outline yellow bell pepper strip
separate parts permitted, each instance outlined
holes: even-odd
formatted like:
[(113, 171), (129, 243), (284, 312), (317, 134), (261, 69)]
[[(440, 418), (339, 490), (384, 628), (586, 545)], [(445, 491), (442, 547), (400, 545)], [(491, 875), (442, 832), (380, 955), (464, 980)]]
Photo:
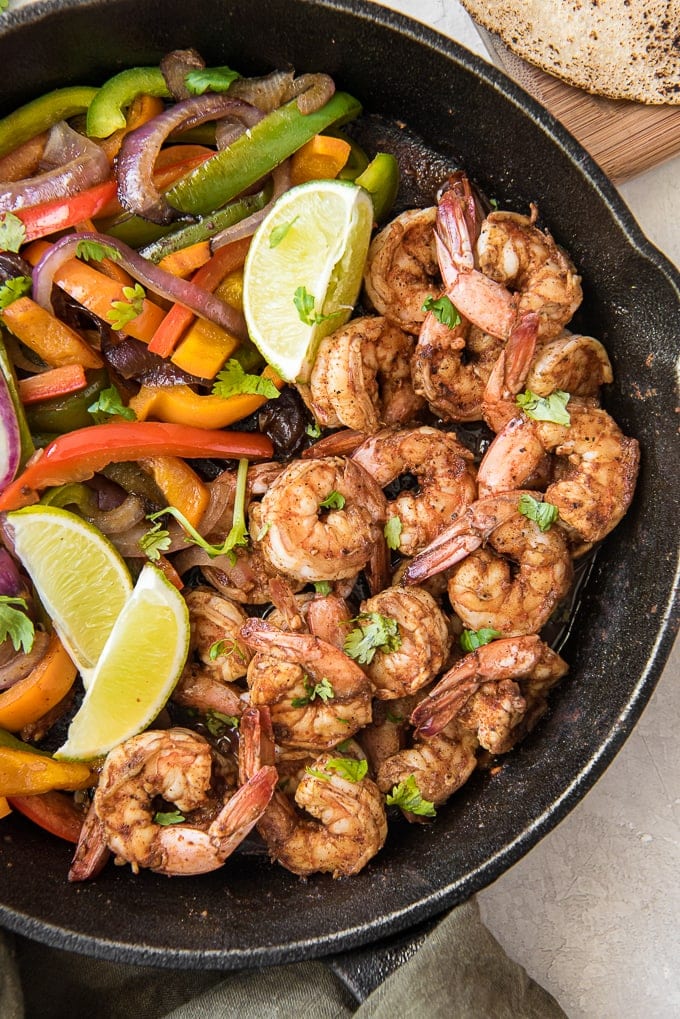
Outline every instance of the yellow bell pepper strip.
[(46, 793), (23, 796), (8, 796), (10, 806), (50, 833), (74, 844), (78, 843), (83, 822), (85, 815), (75, 804), (72, 796), (55, 790)]
[(201, 319), (196, 319), (185, 334), (171, 358), (175, 365), (188, 373), (204, 379), (213, 379), (238, 347), (239, 340), (214, 323)]
[(210, 500), (210, 494), (208, 488), (189, 465), (181, 458), (165, 456), (144, 458), (139, 461), (140, 467), (151, 475), (154, 481), (163, 494), (167, 503), (177, 507), (194, 527), (198, 527)]
[(124, 70), (107, 80), (92, 99), (87, 112), (86, 132), (89, 137), (106, 138), (118, 130), (126, 127), (125, 109), (130, 106), (135, 98), (142, 94), (163, 98), (172, 98), (165, 79), (159, 67), (138, 67)]
[(71, 394), (85, 388), (89, 384), (82, 364), (70, 364), (50, 369), (44, 372), (19, 380), (18, 385), (19, 394), (24, 406)]
[(0, 797), (0, 819), (6, 816), (11, 812), (12, 808), (8, 801), (5, 797)]
[(88, 479), (108, 464), (160, 455), (187, 458), (228, 458), (269, 459), (273, 454), (273, 445), (267, 437), (258, 433), (242, 433), (161, 422), (120, 420), (73, 431), (54, 439), (45, 449), (36, 452), (24, 470), (0, 495), (0, 511), (12, 510), (38, 501), (40, 491), (46, 488)]
[(99, 353), (82, 338), (78, 333), (28, 297), (24, 296), (11, 303), (2, 311), (2, 320), (9, 330), (26, 346), (37, 354), (44, 362), (52, 367), (59, 367), (65, 365), (80, 364), (87, 368), (99, 368), (103, 366), (103, 361)]
[(205, 215), (220, 207), (270, 174), (272, 170), (318, 133), (333, 124), (340, 124), (357, 117), (361, 111), (361, 104), (346, 92), (337, 91), (326, 104), (312, 113), (302, 114), (294, 100), (276, 109), (235, 140), (228, 148), (222, 150), (179, 181), (165, 193), (167, 201), (181, 212), (194, 215)]
[[(143, 385), (129, 404), (135, 411), (140, 422), (150, 417), (180, 425), (192, 424), (209, 429), (221, 428), (243, 419), (256, 411), (267, 401), (267, 397), (248, 394), (241, 394), (225, 398), (213, 395), (200, 396), (187, 386), (155, 387)], [(269, 365), (261, 374), (280, 388), (284, 385), (283, 381)], [(0, 496), (0, 510), (4, 498)]]
[(369, 192), (373, 203), (375, 220), (379, 223), (387, 217), (395, 201), (399, 186), (400, 178), (398, 162), (394, 156), (388, 153), (378, 153), (361, 174), (355, 178), (355, 182)]
[[(14, 684), (0, 694), (0, 727), (15, 732), (40, 718), (63, 699), (73, 685), (76, 675), (76, 668), (56, 635), (52, 635), (46, 653), (27, 677)], [(3, 788), (0, 783), (0, 792), (5, 793), (12, 791)]]
[(75, 762), (58, 761), (28, 752), (0, 746), (0, 794), (7, 797), (39, 794), (54, 790), (68, 790), (72, 791), (89, 788), (96, 783), (96, 775), (87, 764)]
[(0, 121), (0, 157), (12, 151), (24, 142), (32, 138), (62, 120), (66, 120), (86, 111), (99, 90), (95, 87), (83, 86), (70, 86), (49, 92), (17, 109)]
[(351, 151), (351, 145), (341, 138), (328, 135), (318, 134), (304, 145), (293, 155), (290, 166), (291, 184), (296, 185), (314, 179), (331, 179), (336, 178), (348, 161)]

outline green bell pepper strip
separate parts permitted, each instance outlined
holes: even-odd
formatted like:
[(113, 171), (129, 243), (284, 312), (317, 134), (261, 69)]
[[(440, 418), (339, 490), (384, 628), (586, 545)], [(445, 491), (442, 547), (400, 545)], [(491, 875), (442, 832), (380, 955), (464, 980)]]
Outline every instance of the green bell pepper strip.
[(95, 369), (86, 371), (88, 383), (86, 387), (78, 392), (42, 401), (28, 406), (25, 412), (28, 425), (32, 433), (44, 433), (61, 434), (93, 424), (93, 418), (87, 409), (109, 384), (108, 375), (105, 369)]
[(12, 362), (7, 352), (4, 342), (0, 336), (0, 370), (5, 380), (14, 409), (18, 424), (21, 449), (19, 466), (21, 470), (35, 450), (35, 445), (33, 441), (23, 405), (18, 391), (17, 380)]
[(58, 122), (86, 112), (98, 91), (96, 87), (82, 86), (71, 86), (52, 91), (24, 105), (0, 120), (0, 157), (12, 151), (25, 142), (46, 130)]
[(400, 176), (398, 162), (393, 155), (386, 153), (378, 153), (361, 174), (355, 178), (354, 183), (361, 186), (368, 191), (373, 202), (375, 219), (378, 223), (383, 221), (389, 213), (395, 201), (400, 181)]
[(138, 67), (124, 70), (106, 81), (97, 92), (88, 108), (86, 126), (86, 132), (89, 137), (102, 138), (110, 136), (113, 132), (126, 126), (125, 110), (139, 94), (146, 94), (162, 98), (170, 98), (171, 94), (159, 67)]
[(333, 124), (339, 125), (357, 117), (361, 112), (361, 104), (347, 93), (337, 91), (326, 104), (315, 112), (304, 115), (299, 112), (296, 99), (286, 103), (266, 116), (251, 129), (238, 137), (231, 145), (197, 167), (169, 189), (165, 196), (168, 202), (181, 212), (194, 215), (206, 215), (241, 193), (263, 178), (314, 136)]

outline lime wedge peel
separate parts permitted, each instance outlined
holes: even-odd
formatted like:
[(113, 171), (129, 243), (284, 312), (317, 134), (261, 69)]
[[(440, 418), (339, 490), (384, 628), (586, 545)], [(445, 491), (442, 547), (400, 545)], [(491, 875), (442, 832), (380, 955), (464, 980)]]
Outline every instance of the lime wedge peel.
[[(294, 187), (279, 198), (254, 235), (246, 261), (244, 273), (244, 312), (251, 338), (269, 364), (287, 381), (307, 382), (320, 340), (343, 325), (349, 319), (359, 293), (374, 220), (373, 204), (367, 191), (349, 182), (334, 180), (314, 180)], [(314, 300), (310, 321), (304, 321), (295, 303), (295, 296), (300, 287)]]
[(133, 583), (125, 562), (111, 542), (94, 527), (75, 514), (57, 507), (40, 505), (28, 507), (6, 514), (6, 525), (11, 535), (15, 552), (31, 579), (41, 601), (69, 655), (78, 669), (86, 687), (116, 620), (133, 590)]
[(56, 758), (66, 760), (90, 760), (108, 753), (113, 747), (148, 727), (165, 705), (183, 669), (188, 654), (190, 629), (187, 605), (182, 595), (152, 563), (143, 567), (133, 591), (118, 618), (105, 645), (80, 708), (71, 722), (66, 743), (54, 753)]

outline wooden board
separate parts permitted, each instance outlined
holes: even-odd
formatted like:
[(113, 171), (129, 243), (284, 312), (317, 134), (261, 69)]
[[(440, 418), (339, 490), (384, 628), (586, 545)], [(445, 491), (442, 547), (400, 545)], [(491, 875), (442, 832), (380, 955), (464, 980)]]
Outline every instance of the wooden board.
[(476, 25), (493, 59), (504, 71), (537, 99), (577, 138), (615, 183), (619, 183), (680, 153), (680, 106), (651, 106), (624, 100), (614, 100), (590, 94), (567, 84), (524, 61), (506, 47), (498, 37)]

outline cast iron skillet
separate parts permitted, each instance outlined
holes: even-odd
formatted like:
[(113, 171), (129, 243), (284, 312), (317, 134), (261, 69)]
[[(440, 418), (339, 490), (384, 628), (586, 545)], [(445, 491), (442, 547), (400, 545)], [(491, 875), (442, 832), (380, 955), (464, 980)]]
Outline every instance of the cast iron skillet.
[(378, 6), (351, 0), (269, 0), (265, 5), (246, 0), (56, 0), (6, 15), (0, 39), (4, 112), (48, 89), (68, 83), (98, 83), (125, 66), (154, 63), (169, 49), (193, 44), (212, 64), (228, 63), (249, 74), (291, 63), (298, 71), (325, 70), (372, 111), (406, 122), (449, 160), (459, 158), (490, 196), (502, 197), (504, 206), (524, 211), (535, 200), (559, 242), (567, 247), (584, 277), (584, 322), (608, 347), (617, 379), (606, 404), (626, 432), (639, 438), (642, 448), (642, 471), (634, 507), (601, 550), (579, 607), (575, 628), (563, 652), (572, 670), (553, 699), (552, 711), (494, 775), (478, 773), (428, 827), (394, 823), (385, 850), (358, 877), (340, 882), (323, 876), (303, 883), (261, 855), (235, 856), (222, 871), (201, 878), (174, 880), (111, 866), (94, 883), (71, 886), (65, 881), (72, 849), (13, 816), (3, 821), (0, 848), (0, 920), (11, 928), (41, 941), (105, 958), (174, 967), (232, 968), (316, 956), (363, 944), (417, 925), (495, 879), (564, 817), (605, 769), (631, 730), (655, 684), (671, 646), (678, 612), (673, 596), (676, 505), (670, 481), (674, 459), (674, 360), (680, 347), (679, 277), (668, 262), (645, 241), (612, 187), (582, 149), (539, 106), (501, 74), (445, 38)]

